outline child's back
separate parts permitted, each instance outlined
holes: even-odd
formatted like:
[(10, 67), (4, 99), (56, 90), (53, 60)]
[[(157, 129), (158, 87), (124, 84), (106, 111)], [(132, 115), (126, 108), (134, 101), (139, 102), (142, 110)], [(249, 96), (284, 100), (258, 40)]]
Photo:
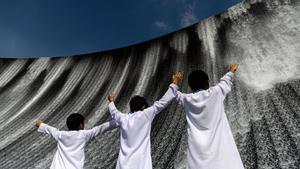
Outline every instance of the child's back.
[(87, 143), (88, 142), (99, 134), (103, 133), (108, 130), (116, 127), (116, 123), (112, 122), (107, 122), (99, 126), (97, 126), (89, 130), (81, 130), (61, 131), (44, 123), (41, 123), (37, 125), (39, 127), (38, 130), (40, 132), (46, 133), (53, 137), (57, 142), (57, 150), (54, 156), (50, 169), (82, 169), (83, 167), (85, 158), (84, 149)]
[(211, 87), (205, 90), (196, 91), (195, 93), (185, 94), (177, 91), (177, 99), (182, 106), (183, 106), (186, 113), (186, 117), (188, 124), (188, 149), (187, 153), (188, 167), (190, 169), (242, 169), (244, 168), (231, 131), (224, 109), (224, 104), (223, 102), (227, 94), (230, 92), (233, 80), (234, 73), (229, 72), (222, 78), (220, 83), (213, 87)]
[(117, 110), (117, 109), (112, 101), (109, 105), (109, 109), (112, 116), (112, 119), (116, 121), (120, 127), (120, 149), (116, 169), (152, 169), (152, 165), (150, 140), (151, 124), (154, 118), (162, 109), (166, 107), (169, 103), (175, 96), (174, 94), (178, 87), (174, 85), (170, 85), (169, 89), (161, 99), (157, 101), (151, 106), (142, 111), (138, 111), (131, 113), (124, 114)]
[(160, 112), (175, 98), (175, 94), (178, 88), (176, 84), (181, 80), (181, 73), (177, 72), (174, 76), (173, 74), (172, 83), (167, 91), (161, 99), (155, 102), (152, 106), (148, 107), (148, 105), (144, 98), (137, 96), (133, 97), (130, 102), (131, 113), (122, 113), (115, 107), (113, 95), (109, 94), (108, 99), (111, 103), (109, 105), (109, 110), (111, 114), (112, 119), (116, 121), (120, 127), (120, 149), (116, 169), (152, 169), (151, 147), (150, 138), (151, 128), (151, 124), (156, 115)]
[[(133, 168), (144, 169), (148, 169), (152, 168), (151, 149), (150, 144), (150, 140), (151, 124), (153, 119), (155, 115), (152, 110), (147, 109), (143, 111), (139, 111), (132, 113), (124, 114), (119, 113), (119, 115), (123, 116), (119, 123), (120, 127), (120, 148), (119, 155), (116, 168), (120, 169)], [(111, 111), (116, 110), (114, 105), (110, 104)]]

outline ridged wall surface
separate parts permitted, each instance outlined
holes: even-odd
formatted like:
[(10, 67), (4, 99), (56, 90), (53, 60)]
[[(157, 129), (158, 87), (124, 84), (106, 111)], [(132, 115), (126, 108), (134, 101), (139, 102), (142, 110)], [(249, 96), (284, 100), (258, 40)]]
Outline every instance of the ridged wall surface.
[[(179, 90), (188, 93), (187, 76), (190, 71), (197, 69), (203, 69), (209, 74), (211, 85), (217, 84), (218, 80), (227, 70), (230, 63), (238, 63), (240, 66), (233, 89), (225, 101), (226, 112), (243, 162), (246, 169), (265, 169), (270, 168), (293, 169), (300, 168), (300, 39), (300, 2), (296, 0), (247, 0), (229, 9), (223, 13), (209, 18), (193, 26), (151, 41), (133, 46), (115, 50), (71, 57), (28, 59), (0, 59), (0, 169), (46, 168), (50, 166), (56, 147), (55, 141), (49, 137), (38, 132), (34, 125), (34, 120), (39, 118), (51, 125), (61, 129), (66, 129), (65, 122), (68, 115), (72, 113), (83, 113), (86, 117), (86, 129), (110, 120), (106, 98), (108, 91), (114, 91), (117, 97), (116, 104), (119, 109), (125, 112), (129, 110), (128, 103), (132, 96), (138, 94), (147, 97), (150, 104), (161, 97), (168, 87), (172, 73), (179, 69), (186, 75)], [(186, 159), (187, 137), (186, 129), (187, 125), (183, 108), (174, 101), (157, 116), (153, 122), (151, 136), (153, 165), (153, 169), (185, 168)], [(87, 145), (85, 168), (90, 169), (111, 169), (115, 167), (119, 148), (119, 130), (115, 129), (92, 141)]]

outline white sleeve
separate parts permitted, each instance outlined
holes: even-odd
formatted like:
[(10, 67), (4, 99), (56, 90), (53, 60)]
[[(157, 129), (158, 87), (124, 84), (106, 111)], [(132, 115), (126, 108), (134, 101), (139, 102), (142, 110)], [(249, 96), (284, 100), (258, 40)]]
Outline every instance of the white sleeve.
[(149, 119), (152, 120), (153, 120), (155, 116), (165, 108), (175, 97), (176, 93), (178, 89), (178, 86), (175, 84), (171, 84), (168, 89), (166, 93), (164, 94), (160, 100), (154, 102), (154, 104), (150, 107), (144, 110), (144, 112)]
[(124, 116), (124, 114), (119, 111), (116, 107), (114, 103), (115, 102), (111, 102), (111, 104), (110, 102), (108, 106), (109, 110), (109, 111), (113, 120), (117, 123), (120, 124), (122, 120), (122, 119)]
[(84, 133), (86, 137), (87, 141), (88, 141), (100, 134), (103, 134), (108, 131), (118, 127), (118, 125), (115, 121), (111, 120), (113, 121), (106, 122), (98, 126), (94, 127), (91, 129), (87, 130), (83, 130)]
[(176, 94), (176, 99), (178, 103), (179, 101), (179, 104), (183, 106), (185, 94), (179, 91), (177, 91)]
[(38, 129), (38, 133), (39, 132), (45, 133), (51, 136), (56, 140), (57, 140), (57, 142), (60, 137), (61, 132), (56, 128), (55, 128), (44, 123), (41, 123)]
[(233, 85), (234, 78), (234, 74), (233, 72), (229, 72), (227, 73), (221, 78), (219, 83), (214, 87), (217, 88), (221, 91), (221, 93), (224, 99), (231, 90)]

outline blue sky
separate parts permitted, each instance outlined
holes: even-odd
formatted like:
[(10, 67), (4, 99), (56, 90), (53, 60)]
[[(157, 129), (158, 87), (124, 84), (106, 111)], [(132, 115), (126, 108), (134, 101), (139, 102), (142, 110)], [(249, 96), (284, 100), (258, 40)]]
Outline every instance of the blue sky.
[(52, 56), (67, 56), (106, 50), (122, 47), (138, 43), (158, 37), (198, 22), (203, 19), (221, 12), (225, 10), (229, 7), (241, 2), (241, 0), (142, 0), (43, 0), (0, 0), (0, 57), (29, 57)]

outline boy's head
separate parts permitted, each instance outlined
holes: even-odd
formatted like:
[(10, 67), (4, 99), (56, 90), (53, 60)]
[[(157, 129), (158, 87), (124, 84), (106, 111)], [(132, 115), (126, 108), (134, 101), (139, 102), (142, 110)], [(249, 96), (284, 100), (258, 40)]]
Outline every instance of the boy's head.
[(208, 76), (204, 71), (200, 70), (196, 70), (192, 72), (189, 75), (188, 79), (188, 83), (191, 89), (195, 92), (201, 90), (205, 90), (209, 88), (209, 80)]
[(83, 115), (76, 113), (69, 115), (66, 122), (67, 124), (68, 129), (71, 130), (77, 130), (84, 129), (84, 119), (85, 119)]
[(130, 101), (130, 111), (132, 112), (141, 111), (148, 107), (148, 104), (145, 98), (137, 95), (137, 96), (132, 97)]

